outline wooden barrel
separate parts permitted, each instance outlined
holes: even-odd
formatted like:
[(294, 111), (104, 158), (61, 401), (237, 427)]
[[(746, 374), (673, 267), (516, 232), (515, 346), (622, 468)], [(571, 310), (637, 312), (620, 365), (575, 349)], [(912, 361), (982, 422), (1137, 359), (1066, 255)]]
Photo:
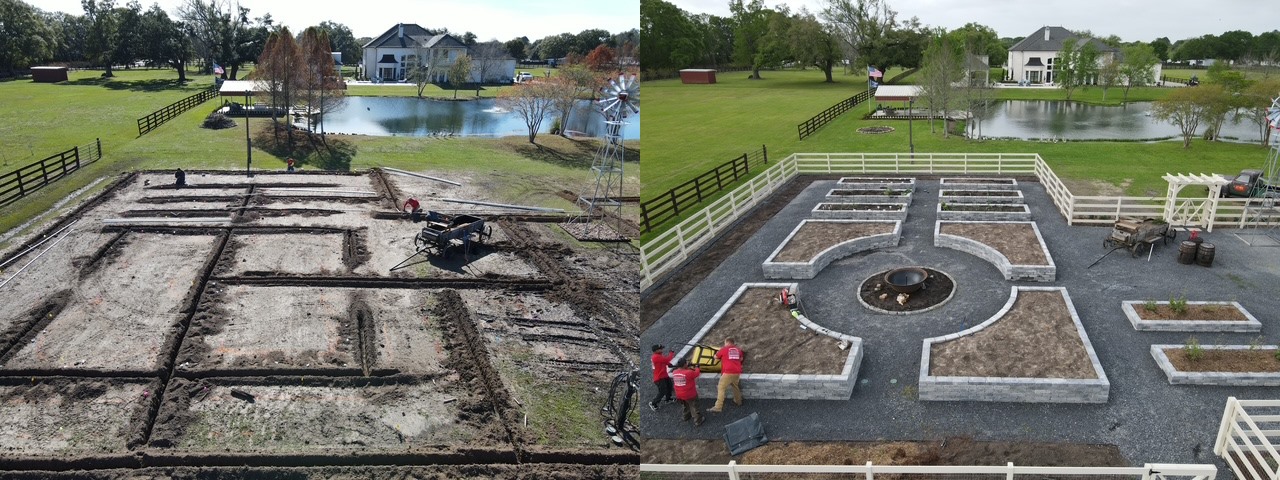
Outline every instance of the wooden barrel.
[(1206, 242), (1199, 245), (1196, 255), (1196, 264), (1207, 267), (1211, 267), (1212, 265), (1215, 253), (1215, 245)]
[(1189, 265), (1193, 263), (1197, 255), (1197, 243), (1189, 240), (1181, 242), (1179, 249), (1178, 263)]

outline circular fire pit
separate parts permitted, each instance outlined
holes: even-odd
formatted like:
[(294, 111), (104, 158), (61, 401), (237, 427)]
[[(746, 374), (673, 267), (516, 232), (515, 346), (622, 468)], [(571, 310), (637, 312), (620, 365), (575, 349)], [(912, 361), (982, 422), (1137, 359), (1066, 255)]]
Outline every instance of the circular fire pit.
[[(955, 288), (954, 280), (946, 273), (931, 268), (917, 267), (905, 267), (879, 272), (871, 276), (863, 282), (857, 292), (860, 302), (869, 309), (880, 313), (900, 315), (925, 312), (937, 308), (944, 304), (953, 296)], [(899, 303), (899, 295), (906, 295), (905, 302)]]
[(893, 132), (895, 128), (888, 126), (872, 126), (870, 127), (864, 127), (857, 129), (857, 133), (870, 134), (881, 134)]

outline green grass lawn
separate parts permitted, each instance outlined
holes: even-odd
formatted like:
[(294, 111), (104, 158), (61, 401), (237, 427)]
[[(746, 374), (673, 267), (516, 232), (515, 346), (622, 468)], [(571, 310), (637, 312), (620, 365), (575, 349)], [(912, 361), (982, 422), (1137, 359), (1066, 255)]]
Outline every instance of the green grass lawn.
[[(1188, 79), (1192, 76), (1197, 76), (1202, 83), (1208, 79), (1208, 69), (1164, 69), (1162, 74), (1169, 77)], [(1258, 80), (1264, 78), (1267, 73), (1260, 69), (1250, 69), (1246, 70), (1236, 70), (1243, 73), (1247, 79)], [(1270, 75), (1273, 76), (1280, 74), (1280, 69), (1271, 66)]]
[[(851, 152), (908, 152), (908, 122), (902, 121), (863, 120), (867, 106), (855, 108), (804, 140), (798, 140), (796, 125), (861, 88), (861, 81), (839, 76), (837, 85), (823, 84), (821, 72), (811, 71), (766, 72), (762, 81), (749, 81), (734, 74), (718, 76), (718, 85), (683, 85), (677, 79), (646, 82), (645, 109), (649, 120), (644, 127), (648, 145), (644, 158), (646, 165), (642, 178), (642, 197), (656, 196), (744, 152), (767, 145), (771, 161), (794, 153)], [(915, 152), (1039, 153), (1077, 195), (1164, 195), (1166, 184), (1160, 177), (1166, 172), (1235, 173), (1245, 167), (1257, 167), (1265, 161), (1266, 150), (1256, 145), (1196, 141), (1190, 150), (1183, 150), (1180, 142), (1137, 143), (1133, 142), (1089, 142), (1045, 143), (1021, 141), (975, 141), (958, 137), (942, 138), (940, 124), (936, 133), (930, 133), (928, 122), (914, 123)], [(1030, 99), (1058, 99), (1066, 97), (1060, 89), (1007, 89)], [(880, 135), (856, 134), (857, 127), (885, 125), (896, 127), (894, 132)], [(1130, 100), (1154, 98), (1171, 89), (1131, 89)], [(1092, 88), (1073, 97), (1102, 99), (1100, 89)], [(1121, 98), (1119, 90), (1109, 91), (1108, 100)]]

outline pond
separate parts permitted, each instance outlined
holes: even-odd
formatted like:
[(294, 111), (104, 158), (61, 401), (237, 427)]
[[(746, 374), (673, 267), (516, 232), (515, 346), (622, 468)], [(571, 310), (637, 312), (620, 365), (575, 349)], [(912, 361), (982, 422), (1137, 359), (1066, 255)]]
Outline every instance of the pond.
[[(982, 122), (982, 137), (1030, 139), (1114, 140), (1118, 139), (1141, 140), (1180, 137), (1180, 130), (1171, 123), (1160, 121), (1150, 115), (1152, 102), (1135, 102), (1122, 106), (1103, 106), (1061, 101), (1034, 101), (1010, 100), (997, 103), (990, 117)], [(1258, 142), (1260, 138), (1256, 128), (1249, 122), (1232, 123), (1230, 114), (1220, 133), (1221, 137), (1233, 137), (1242, 142)], [(1205, 127), (1202, 123), (1196, 134), (1202, 134)]]
[[(354, 96), (346, 98), (341, 107), (326, 115), (323, 130), (330, 133), (342, 133), (384, 136), (425, 136), (444, 133), (468, 136), (494, 136), (527, 135), (527, 128), (521, 115), (501, 109), (494, 99), (459, 101), (428, 100), (409, 97), (367, 97)], [(584, 99), (569, 117), (567, 129), (584, 133), (588, 136), (603, 137), (604, 127), (603, 117)], [(640, 134), (639, 114), (631, 114), (622, 132), (624, 139), (638, 139)], [(542, 123), (540, 132), (549, 132), (554, 119), (549, 115)]]

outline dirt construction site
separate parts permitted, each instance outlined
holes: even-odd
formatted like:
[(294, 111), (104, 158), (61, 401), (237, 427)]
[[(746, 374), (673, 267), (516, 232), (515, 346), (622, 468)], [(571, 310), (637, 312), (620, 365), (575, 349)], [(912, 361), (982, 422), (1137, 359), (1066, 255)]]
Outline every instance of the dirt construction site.
[[(187, 172), (185, 186), (176, 186), (174, 172), (137, 172), (119, 177), (108, 189), (0, 255), (0, 478), (202, 478), (224, 473), (279, 478), (617, 478), (636, 475), (637, 454), (612, 442), (603, 429), (603, 413), (615, 375), (632, 370), (638, 339), (638, 261), (629, 243), (578, 242), (558, 226), (568, 215), (444, 201), (448, 198), (493, 201), (467, 178), (451, 178), (462, 185), (375, 170), (361, 173), (281, 173)], [(425, 225), (400, 209), (409, 197), (420, 199), (423, 210), (482, 217), (489, 235), (484, 242), (416, 255), (415, 236)]]

